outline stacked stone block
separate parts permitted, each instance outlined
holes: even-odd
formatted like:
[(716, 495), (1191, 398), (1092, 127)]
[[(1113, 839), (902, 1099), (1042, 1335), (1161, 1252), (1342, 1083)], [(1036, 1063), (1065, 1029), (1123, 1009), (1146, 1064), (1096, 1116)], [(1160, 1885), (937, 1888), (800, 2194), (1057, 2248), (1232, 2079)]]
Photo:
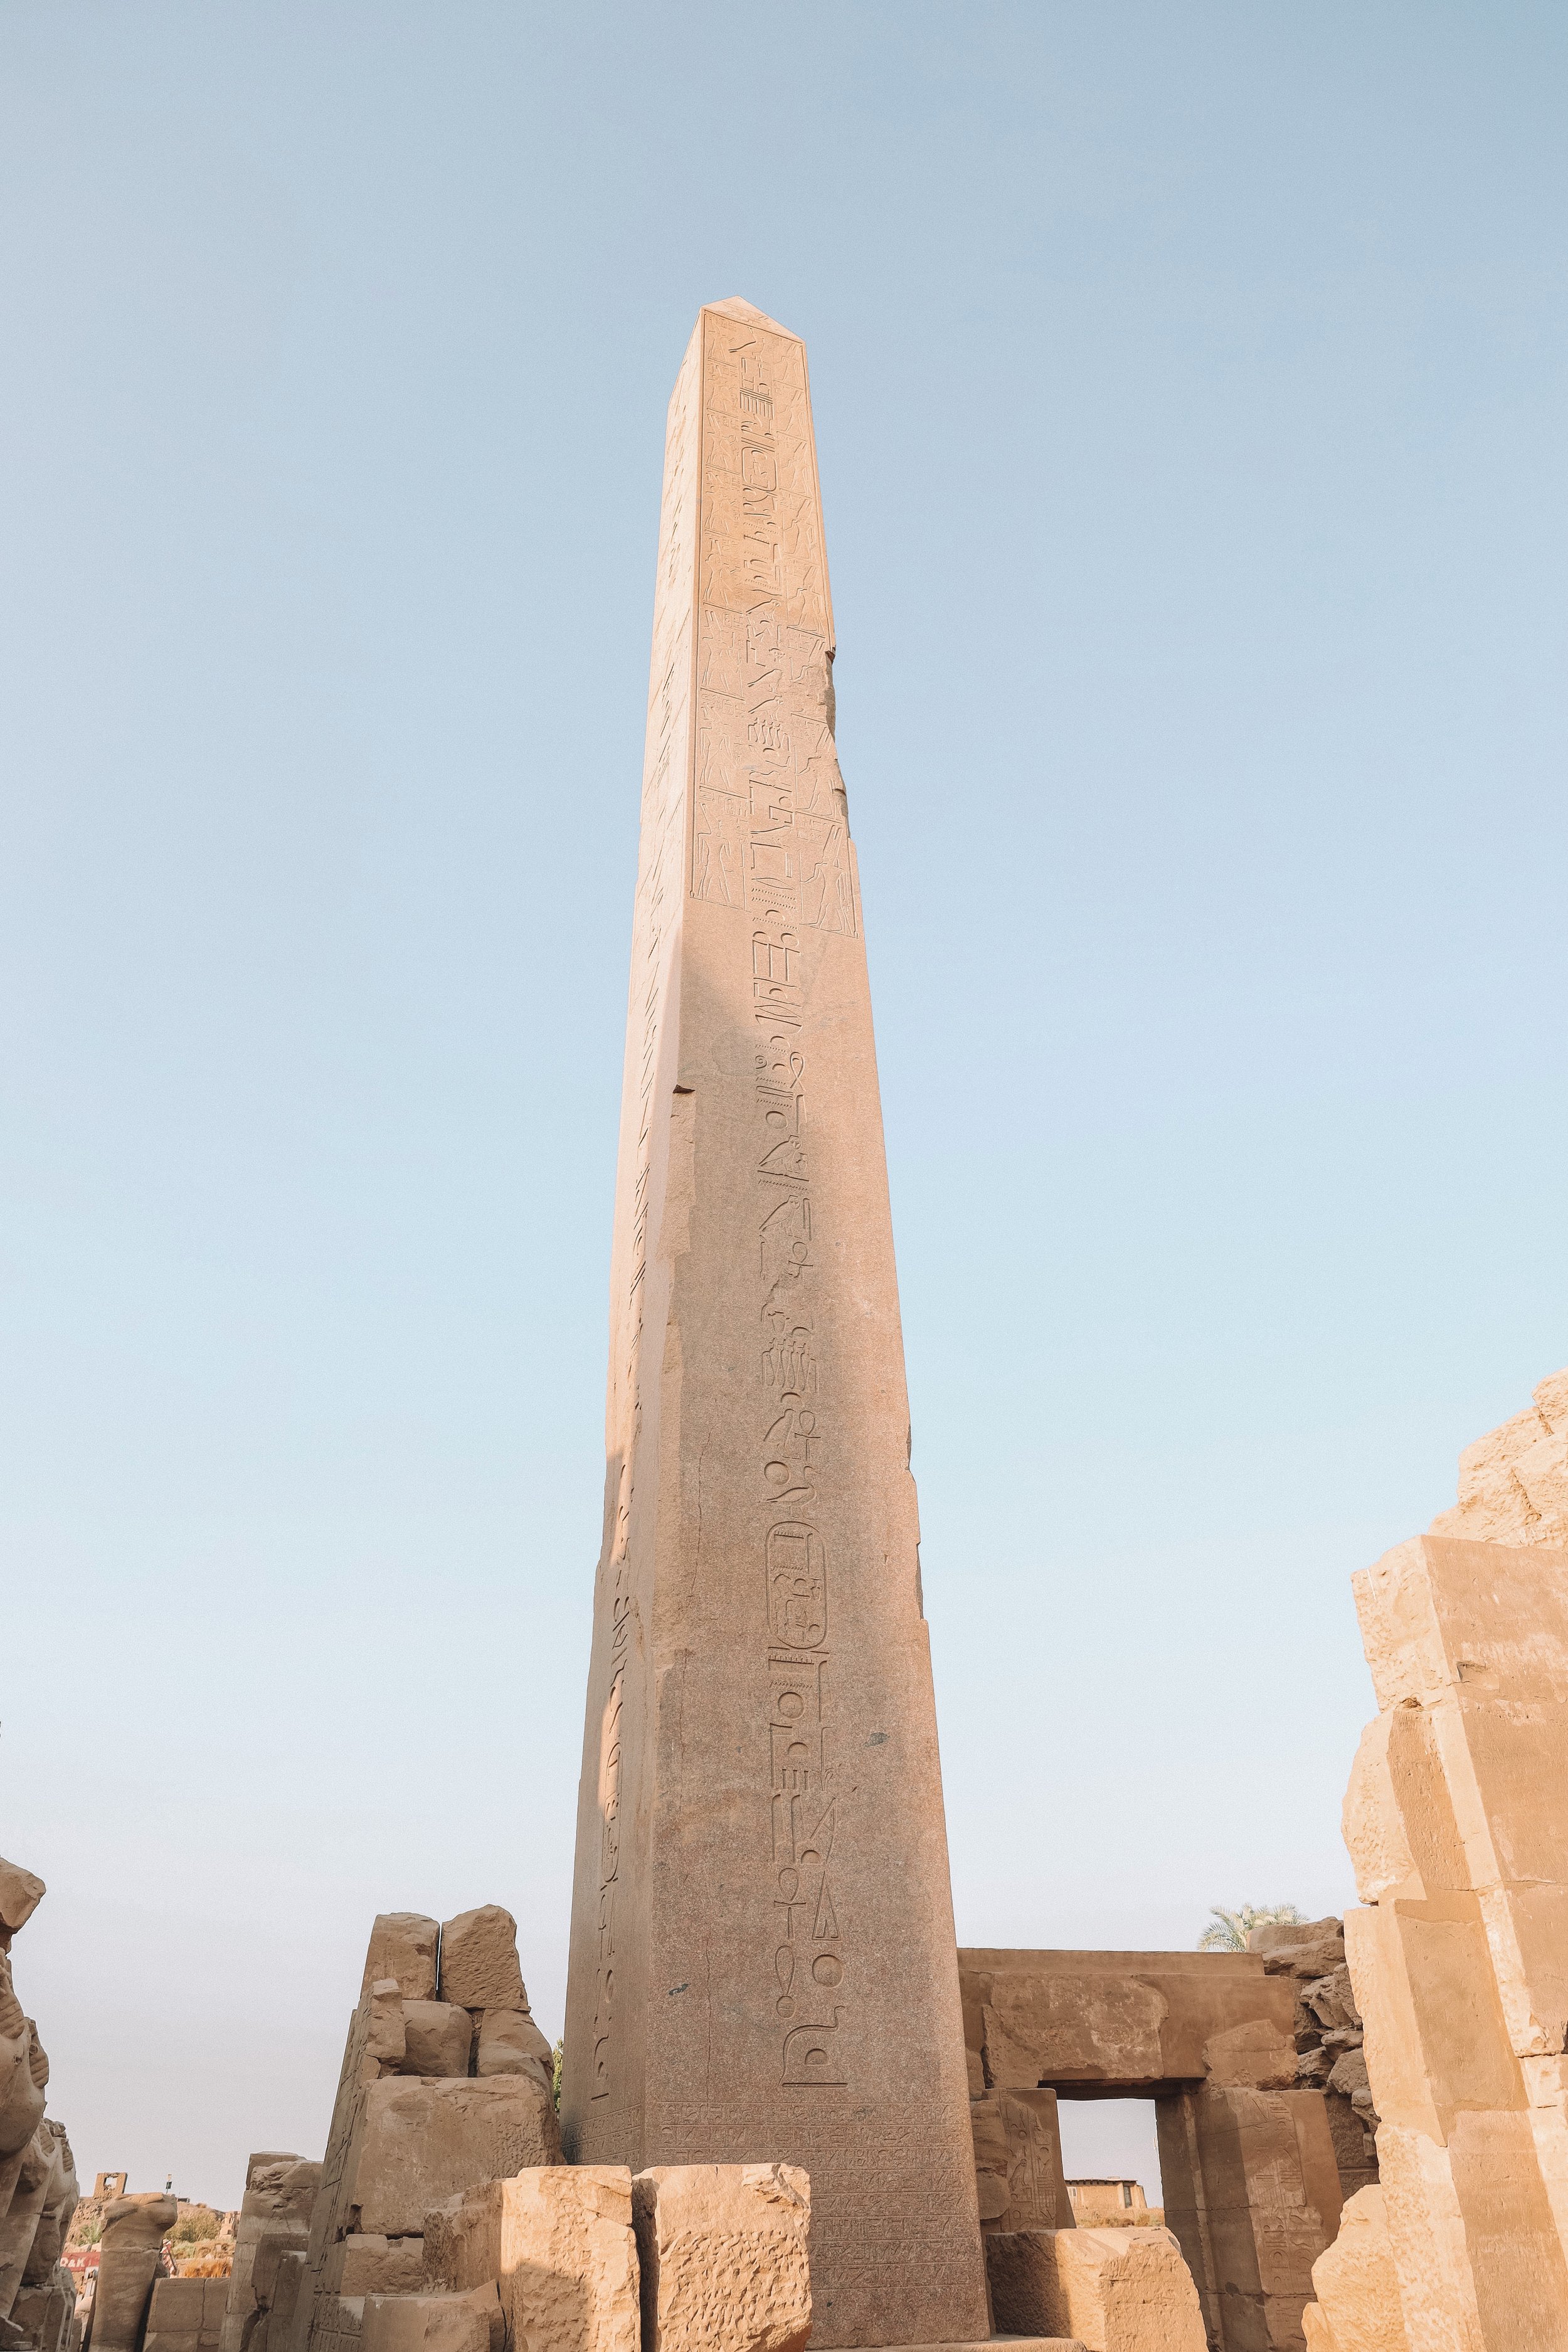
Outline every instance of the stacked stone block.
[(416, 2294), (426, 2286), (424, 2221), (428, 2210), (478, 2184), (561, 2161), (550, 2046), (531, 2020), (516, 1951), (514, 1921), (500, 1906), (486, 1906), (445, 1923), (405, 1912), (380, 1916), (373, 1929), (358, 2006), (352, 2016), (324, 2165), (297, 2294), (289, 2352), (349, 2352), (362, 2335), (367, 2297)]
[(220, 2352), (230, 2283), (225, 2278), (172, 2277), (155, 2279), (149, 2308), (143, 2352)]
[(1533, 1404), (1461, 1457), (1459, 1507), (1352, 1580), (1380, 1713), (1363, 1737), (1345, 1803), (1344, 1830), (1364, 1908), (1346, 1916), (1346, 1948), (1377, 2124), (1380, 2185), (1356, 2196), (1339, 2241), (1317, 2264), (1305, 2327), (1315, 2352), (1495, 2352), (1568, 2341), (1568, 1376), (1561, 1372), (1537, 1389)]

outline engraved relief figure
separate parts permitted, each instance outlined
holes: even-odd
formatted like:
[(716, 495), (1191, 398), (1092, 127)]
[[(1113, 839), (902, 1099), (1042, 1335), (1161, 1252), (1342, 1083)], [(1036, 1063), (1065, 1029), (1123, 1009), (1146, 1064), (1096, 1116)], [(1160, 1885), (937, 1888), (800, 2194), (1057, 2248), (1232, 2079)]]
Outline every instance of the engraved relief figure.
[(700, 900), (711, 900), (738, 908), (742, 903), (742, 876), (743, 802), (731, 794), (698, 789), (692, 847), (691, 896)]
[(746, 625), (742, 617), (721, 608), (705, 607), (701, 615), (699, 684), (704, 690), (727, 697), (740, 698), (743, 693)]
[(766, 1550), (770, 1630), (773, 1642), (782, 1646), (805, 1650), (820, 1648), (826, 1642), (827, 1626), (825, 1552), (819, 1535), (804, 1523), (784, 1522), (769, 1530)]
[(816, 929), (854, 937), (856, 929), (852, 875), (847, 856), (847, 830), (842, 823), (813, 814), (800, 818), (797, 827), (802, 863), (801, 909), (805, 922)]

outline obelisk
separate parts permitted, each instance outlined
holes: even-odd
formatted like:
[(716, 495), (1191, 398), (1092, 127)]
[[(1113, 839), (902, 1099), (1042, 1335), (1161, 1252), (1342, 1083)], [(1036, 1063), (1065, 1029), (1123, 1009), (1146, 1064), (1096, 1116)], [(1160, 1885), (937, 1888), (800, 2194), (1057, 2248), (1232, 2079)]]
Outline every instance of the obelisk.
[(857, 871), (834, 740), (833, 630), (804, 343), (739, 299), (701, 310), (668, 409), (613, 1255), (605, 1538), (597, 1581), (577, 1844), (563, 2098), (566, 2147), (574, 2160), (648, 2164), (786, 2159), (810, 2171), (814, 2347), (952, 2342), (988, 2332), (951, 1895), (884, 1150)]

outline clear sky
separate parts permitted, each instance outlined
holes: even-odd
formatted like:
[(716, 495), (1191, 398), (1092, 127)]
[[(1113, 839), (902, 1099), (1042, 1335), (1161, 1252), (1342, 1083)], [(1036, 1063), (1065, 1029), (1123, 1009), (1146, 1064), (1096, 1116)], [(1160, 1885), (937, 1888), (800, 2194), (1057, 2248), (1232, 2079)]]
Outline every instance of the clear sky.
[(599, 1538), (607, 1264), (664, 404), (699, 302), (740, 293), (808, 338), (838, 632), (840, 745), (862, 859), (960, 1936), (976, 1944), (1192, 1945), (1213, 1902), (1351, 1900), (1338, 1806), (1369, 1693), (1347, 1578), (1453, 1500), (1456, 1455), (1564, 1360), (1564, 15), (1549, 5), (598, 5), (11, 0), (0, 13), (0, 629), (4, 1673), (0, 1848), (50, 1882), (14, 1958), (81, 2166), (235, 2203), (250, 2148), (321, 2149), (372, 1914), (508, 1904), (541, 2022), (559, 2031), (593, 1563)]

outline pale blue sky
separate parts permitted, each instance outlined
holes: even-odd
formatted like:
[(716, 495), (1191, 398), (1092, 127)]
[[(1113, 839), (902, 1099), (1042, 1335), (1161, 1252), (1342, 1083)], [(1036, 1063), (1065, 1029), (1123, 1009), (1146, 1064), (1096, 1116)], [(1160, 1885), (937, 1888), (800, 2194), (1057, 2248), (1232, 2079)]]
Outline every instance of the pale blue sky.
[(51, 1882), (15, 1955), (81, 2164), (234, 2201), (250, 2147), (321, 2148), (371, 1914), (508, 1903), (542, 2022), (558, 2030), (601, 1454), (606, 1274), (663, 408), (699, 301), (742, 293), (808, 338), (839, 636), (840, 742), (862, 857), (961, 1937), (976, 1943), (1191, 1944), (1212, 1901), (1348, 1899), (1338, 1802), (1370, 1699), (1347, 1578), (1452, 1499), (1456, 1454), (1568, 1357), (1563, 1239), (1564, 16), (1548, 5), (566, 6), (8, 2), (0, 11), (0, 366), (5, 1675), (0, 1846)]

